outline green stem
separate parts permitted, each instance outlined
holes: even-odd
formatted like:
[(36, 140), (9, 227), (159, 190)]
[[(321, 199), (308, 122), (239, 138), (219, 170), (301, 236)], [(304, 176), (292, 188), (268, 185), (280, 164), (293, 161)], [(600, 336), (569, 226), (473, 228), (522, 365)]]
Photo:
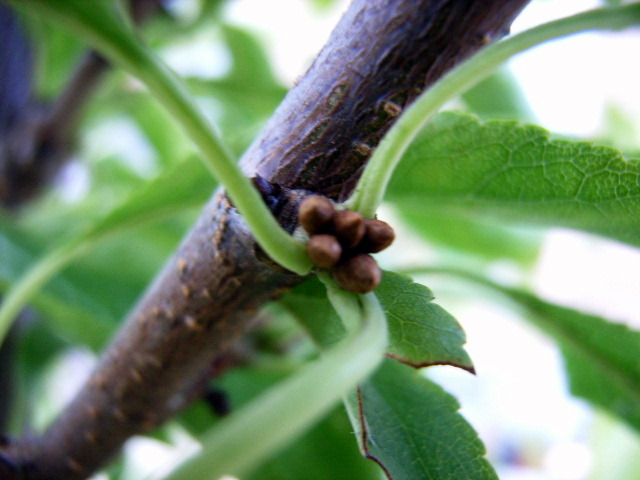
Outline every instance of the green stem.
[(199, 148), (207, 166), (224, 186), (234, 204), (245, 219), (258, 243), (271, 258), (293, 272), (303, 275), (310, 271), (311, 264), (307, 257), (305, 245), (284, 231), (277, 222), (263, 201), (260, 195), (243, 173), (216, 133), (213, 127), (193, 102), (182, 81), (143, 45), (118, 17), (109, 2), (94, 0), (90, 2), (83, 0), (22, 0), (15, 5), (30, 8), (58, 21), (92, 44), (96, 49), (114, 63), (138, 78), (146, 85), (154, 96), (182, 126), (192, 140)]
[(599, 29), (618, 30), (640, 23), (640, 4), (636, 3), (624, 6), (597, 9), (541, 25), (485, 48), (477, 54), (451, 71), (418, 98), (405, 112), (385, 136), (367, 165), (353, 195), (346, 203), (347, 208), (358, 211), (366, 217), (372, 217), (383, 198), (396, 166), (412, 141), (428, 121), (436, 114), (443, 104), (461, 94), (488, 76), (499, 66), (513, 56), (530, 48), (553, 39), (583, 31)]
[(11, 288), (3, 300), (0, 309), (0, 344), (3, 341), (12, 323), (17, 317), (27, 301), (56, 273), (66, 265), (73, 259), (85, 252), (94, 243), (90, 242), (77, 242), (63, 246), (55, 250), (39, 261), (34, 268), (28, 271), (13, 288)]
[(201, 438), (202, 448), (195, 456), (189, 458), (163, 480), (200, 480), (217, 479), (224, 474), (238, 474), (249, 471), (285, 445), (322, 416), (348, 392), (372, 373), (382, 359), (387, 343), (386, 319), (380, 305), (374, 294), (359, 296), (343, 291), (333, 284), (328, 287), (330, 299), (341, 317), (346, 323), (348, 334), (335, 348), (326, 352), (320, 359), (258, 398), (220, 423)]
[[(166, 195), (159, 199), (158, 192), (163, 192), (166, 186), (173, 183), (175, 174), (194, 165), (192, 159), (162, 172), (160, 176), (132, 194), (103, 217), (94, 222), (88, 229), (54, 248), (49, 249), (44, 256), (40, 256), (17, 280), (13, 281), (7, 290), (0, 305), (0, 345), (10, 325), (20, 311), (42, 287), (56, 274), (77, 258), (94, 248), (97, 244), (113, 235), (131, 230), (152, 221), (156, 221), (165, 216), (176, 214), (188, 208), (197, 206), (200, 195), (181, 195), (167, 199)], [(180, 183), (186, 180), (187, 187), (195, 187), (193, 180), (202, 173), (198, 171), (183, 177)], [(187, 192), (186, 188), (182, 184), (177, 192)]]

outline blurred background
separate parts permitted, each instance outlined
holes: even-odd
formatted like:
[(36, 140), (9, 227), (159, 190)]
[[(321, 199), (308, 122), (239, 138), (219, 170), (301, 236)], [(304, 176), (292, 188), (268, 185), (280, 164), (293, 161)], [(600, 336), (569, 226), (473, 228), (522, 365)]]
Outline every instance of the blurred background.
[[(516, 310), (475, 288), (467, 288), (443, 276), (416, 277), (433, 290), (439, 303), (456, 316), (468, 335), (468, 349), (477, 369), (477, 377), (450, 367), (431, 367), (425, 373), (458, 397), (462, 413), (478, 431), (502, 480), (634, 480), (640, 478), (640, 443), (636, 434), (619, 422), (568, 394), (561, 358), (554, 344), (523, 320)], [(341, 0), (231, 0), (224, 2), (177, 0), (169, 4), (173, 18), (151, 22), (145, 34), (167, 63), (186, 79), (206, 112), (219, 125), (236, 154), (242, 153), (291, 85), (311, 63), (349, 2)], [(172, 120), (143, 93), (138, 82), (117, 71), (108, 77), (86, 114), (79, 137), (76, 158), (66, 166), (54, 189), (10, 224), (3, 220), (0, 279), (6, 286), (52, 244), (82, 230), (165, 169), (180, 168), (184, 159), (199, 168), (190, 143), (173, 129)], [(189, 198), (175, 207), (175, 214), (164, 215), (126, 235), (117, 236), (63, 272), (37, 297), (36, 306), (49, 312), (50, 322), (29, 321), (21, 358), (20, 395), (41, 399), (27, 408), (38, 426), (48, 422), (76, 387), (68, 378), (81, 378), (90, 369), (101, 346), (176, 245), (215, 185), (205, 178)], [(640, 71), (637, 60), (640, 49), (640, 30), (617, 33), (586, 33), (546, 44), (514, 58), (495, 79), (508, 88), (517, 104), (506, 108), (483, 103), (481, 90), (446, 107), (467, 110), (484, 118), (501, 117), (539, 124), (559, 137), (590, 140), (620, 148), (627, 156), (637, 158), (640, 151)], [(495, 255), (481, 258), (431, 242), (403, 224), (391, 206), (383, 206), (380, 216), (400, 230), (399, 241), (380, 257), (384, 268), (393, 269), (447, 263), (486, 273), (498, 281), (528, 286), (543, 299), (640, 328), (640, 251), (597, 237), (560, 229), (520, 231), (526, 245), (523, 262)], [(78, 40), (32, 19), (32, 31), (47, 41), (37, 54), (38, 93), (46, 98), (58, 92), (82, 47)], [(154, 469), (159, 451), (166, 458), (195, 445), (189, 431), (174, 425), (168, 439), (138, 439), (130, 443), (117, 478), (137, 478)], [(534, 0), (512, 26), (515, 33), (544, 22), (604, 4), (594, 0)], [(83, 328), (82, 318), (91, 312), (92, 329)]]

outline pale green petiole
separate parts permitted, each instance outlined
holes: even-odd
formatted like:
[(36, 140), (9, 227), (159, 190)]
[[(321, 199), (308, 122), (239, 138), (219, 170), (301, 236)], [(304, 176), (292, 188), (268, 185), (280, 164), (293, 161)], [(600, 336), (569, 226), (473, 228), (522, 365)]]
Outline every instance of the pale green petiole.
[(348, 334), (337, 346), (323, 354), (320, 359), (271, 389), (248, 405), (222, 421), (207, 434), (200, 438), (202, 449), (195, 455), (189, 458), (163, 480), (214, 480), (225, 474), (237, 475), (249, 471), (284, 446), (320, 418), (348, 392), (370, 375), (382, 359), (387, 343), (386, 319), (375, 294), (357, 295), (341, 290), (330, 280), (325, 279), (332, 304), (345, 324)]
[(69, 244), (56, 250), (37, 263), (36, 267), (32, 269), (16, 283), (14, 287), (9, 290), (0, 307), (0, 344), (5, 337), (13, 321), (21, 311), (27, 301), (57, 272), (71, 261), (72, 259), (85, 252), (94, 242), (89, 243), (77, 243)]
[(600, 29), (617, 30), (640, 24), (640, 4), (636, 3), (624, 6), (603, 8), (582, 13), (545, 24), (539, 26), (487, 47), (474, 56), (451, 71), (419, 97), (401, 116), (383, 139), (366, 167), (354, 193), (345, 204), (347, 208), (360, 212), (366, 217), (372, 217), (383, 198), (388, 184), (397, 165), (412, 141), (424, 126), (446, 102), (456, 97), (488, 76), (498, 67), (511, 57), (530, 48), (550, 40), (583, 31)]
[(110, 1), (100, 0), (21, 0), (16, 6), (47, 14), (48, 18), (54, 19), (89, 42), (112, 62), (140, 79), (149, 89), (153, 95), (172, 115), (199, 148), (207, 166), (224, 186), (233, 202), (245, 219), (257, 241), (269, 256), (288, 269), (299, 274), (307, 274), (312, 268), (307, 256), (305, 245), (282, 229), (266, 206), (258, 192), (244, 175), (216, 133), (213, 127), (197, 107), (179, 79), (135, 37), (135, 33), (125, 25), (116, 13)]

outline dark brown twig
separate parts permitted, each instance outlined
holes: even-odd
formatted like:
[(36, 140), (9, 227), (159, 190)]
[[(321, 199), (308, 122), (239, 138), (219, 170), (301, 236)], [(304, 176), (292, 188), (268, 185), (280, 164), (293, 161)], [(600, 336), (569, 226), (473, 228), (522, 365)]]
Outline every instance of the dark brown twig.
[[(244, 333), (263, 304), (277, 297), (301, 279), (265, 263), (243, 221), (220, 191), (204, 209), (199, 221), (134, 310), (80, 394), (40, 438), (17, 443), (3, 450), (6, 458), (22, 466), (27, 472), (14, 478), (69, 480), (85, 478), (106, 462), (129, 436), (152, 429), (184, 406), (184, 398), (214, 358)], [(264, 131), (241, 160), (246, 174), (280, 185), (295, 206), (297, 189), (302, 188), (341, 200), (349, 195), (368, 158), (401, 109), (458, 62), (480, 48), (487, 40), (502, 36), (528, 0), (397, 0), (355, 0), (308, 72), (286, 98)], [(289, 216), (281, 222), (296, 221)]]

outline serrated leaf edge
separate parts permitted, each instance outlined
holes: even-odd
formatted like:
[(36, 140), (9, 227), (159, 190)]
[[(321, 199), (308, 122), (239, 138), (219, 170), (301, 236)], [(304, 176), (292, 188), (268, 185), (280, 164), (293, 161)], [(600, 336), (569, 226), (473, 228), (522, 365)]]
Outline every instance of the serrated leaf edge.
[(356, 432), (360, 436), (359, 441), (360, 450), (364, 458), (370, 459), (379, 465), (389, 480), (394, 480), (393, 477), (382, 461), (374, 455), (370, 453), (367, 446), (368, 444), (368, 439), (369, 435), (364, 412), (362, 391), (359, 385), (356, 392), (357, 398), (358, 417), (360, 425), (360, 432)]

